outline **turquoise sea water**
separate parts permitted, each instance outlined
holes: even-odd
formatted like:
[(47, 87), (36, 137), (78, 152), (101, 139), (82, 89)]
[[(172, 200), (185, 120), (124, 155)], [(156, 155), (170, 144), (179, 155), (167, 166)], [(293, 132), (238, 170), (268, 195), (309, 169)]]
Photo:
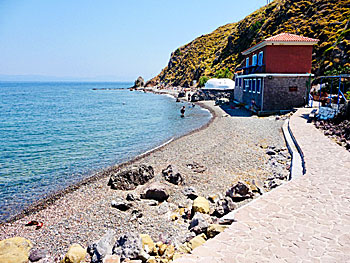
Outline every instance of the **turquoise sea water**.
[(29, 83), (0, 82), (0, 221), (4, 221), (35, 201), (82, 179), (105, 167), (128, 160), (163, 143), (173, 137), (177, 137), (203, 125), (210, 119), (210, 112), (197, 107), (187, 109), (185, 118), (180, 118), (180, 109), (184, 104), (176, 103), (174, 99), (166, 96), (127, 90), (92, 90), (96, 88), (124, 88), (131, 87), (131, 83)]

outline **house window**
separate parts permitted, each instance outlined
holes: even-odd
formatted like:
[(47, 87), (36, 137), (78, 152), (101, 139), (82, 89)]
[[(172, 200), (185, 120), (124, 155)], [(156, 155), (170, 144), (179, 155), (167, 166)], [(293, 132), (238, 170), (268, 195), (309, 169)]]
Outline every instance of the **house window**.
[(252, 79), (250, 79), (249, 82), (249, 86), (248, 91), (251, 92), (252, 92)]
[(244, 84), (244, 91), (250, 90), (249, 89), (249, 81), (250, 80), (246, 79), (244, 81), (245, 86)]
[(260, 53), (259, 51), (258, 60), (258, 64), (259, 66), (263, 65), (263, 51), (261, 51)]
[(252, 92), (255, 93), (256, 91), (256, 79), (253, 79), (252, 82)]
[(246, 67), (249, 67), (249, 57), (247, 57), (246, 60)]
[(261, 79), (259, 79), (261, 78), (257, 79), (256, 90), (256, 91), (259, 95), (261, 91)]
[(238, 84), (241, 89), (242, 87), (242, 78), (238, 78)]
[(252, 60), (252, 66), (256, 66), (257, 64), (257, 55), (255, 55), (257, 54), (253, 55)]

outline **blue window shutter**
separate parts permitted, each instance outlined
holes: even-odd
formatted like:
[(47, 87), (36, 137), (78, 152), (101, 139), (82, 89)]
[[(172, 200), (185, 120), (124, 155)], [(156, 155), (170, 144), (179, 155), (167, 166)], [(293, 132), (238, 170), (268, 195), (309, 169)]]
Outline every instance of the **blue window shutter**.
[(246, 67), (249, 67), (249, 57), (247, 57), (246, 60)]
[(253, 55), (252, 61), (252, 65), (255, 66), (257, 65), (257, 55), (255, 55), (257, 54)]
[(263, 65), (263, 51), (262, 51), (260, 52), (259, 53), (258, 60), (258, 64), (259, 66)]

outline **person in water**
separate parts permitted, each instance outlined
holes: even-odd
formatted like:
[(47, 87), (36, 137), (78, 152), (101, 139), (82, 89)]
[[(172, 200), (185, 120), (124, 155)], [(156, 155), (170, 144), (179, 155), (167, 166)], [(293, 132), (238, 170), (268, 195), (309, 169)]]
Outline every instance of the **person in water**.
[(180, 111), (181, 113), (181, 117), (184, 117), (185, 111), (185, 106), (183, 106)]

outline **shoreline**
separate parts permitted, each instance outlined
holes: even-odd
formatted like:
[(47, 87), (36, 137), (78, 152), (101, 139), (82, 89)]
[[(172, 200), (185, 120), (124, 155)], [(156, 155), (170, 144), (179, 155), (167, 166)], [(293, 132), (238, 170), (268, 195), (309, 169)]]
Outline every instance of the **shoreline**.
[[(183, 135), (176, 137), (174, 137), (155, 147), (149, 150), (134, 157), (127, 161), (107, 167), (99, 171), (95, 172), (90, 176), (68, 186), (61, 190), (56, 191), (36, 201), (32, 204), (22, 210), (22, 211), (6, 220), (0, 222), (0, 227), (8, 223), (12, 223), (16, 221), (21, 219), (26, 216), (29, 216), (46, 208), (54, 204), (58, 200), (64, 196), (77, 190), (83, 186), (97, 181), (101, 179), (106, 178), (111, 170), (117, 170), (131, 165), (143, 158), (152, 154), (162, 149), (171, 143), (175, 142), (181, 138), (192, 134), (200, 131), (207, 128), (213, 122), (216, 117), (216, 113), (209, 107), (203, 103), (197, 101), (195, 104), (209, 111), (211, 115), (211, 117), (208, 122), (200, 127), (193, 130)], [(169, 95), (175, 98), (173, 94), (167, 93), (157, 93), (152, 91), (152, 93), (160, 95)]]
[[(230, 110), (215, 106), (213, 101), (204, 101), (201, 105), (212, 112), (212, 118), (207, 124), (168, 143), (138, 156), (131, 160), (105, 170), (80, 186), (69, 192), (63, 193), (49, 205), (44, 205), (36, 212), (26, 215), (16, 221), (0, 224), (0, 239), (5, 239), (17, 236), (23, 237), (29, 240), (39, 249), (48, 249), (50, 254), (58, 259), (63, 256), (71, 244), (76, 243), (86, 247), (97, 241), (109, 230), (114, 230), (117, 237), (128, 232), (147, 234), (154, 240), (167, 240), (178, 248), (190, 234), (188, 227), (189, 220), (176, 216), (180, 208), (190, 209), (192, 202), (184, 193), (185, 188), (193, 187), (199, 196), (206, 198), (213, 195), (223, 199), (227, 190), (239, 181), (249, 183), (253, 180), (263, 182), (274, 176), (274, 171), (269, 163), (270, 159), (262, 145), (269, 145), (281, 149), (286, 146), (281, 129), (283, 121), (273, 118), (267, 118), (247, 117), (243, 115), (227, 115)], [(107, 184), (109, 175), (114, 174), (114, 170), (131, 164), (152, 166), (154, 170), (154, 178), (133, 190), (113, 190)], [(165, 203), (139, 198), (144, 191), (151, 183), (160, 183), (167, 187), (169, 192), (169, 198)], [(164, 179), (161, 171), (170, 164), (175, 166), (184, 178), (184, 184), (178, 185), (171, 184)], [(112, 203), (127, 200), (127, 194), (136, 197), (135, 201), (130, 201), (131, 209), (123, 211), (113, 207)], [(43, 227), (39, 230), (24, 225), (33, 220), (44, 223)], [(235, 209), (255, 199), (247, 199), (235, 204)], [(203, 168), (200, 172), (190, 167), (195, 164)], [(216, 208), (214, 203), (210, 203), (211, 211)], [(241, 113), (239, 109), (230, 113)], [(172, 219), (175, 214), (177, 219)]]

